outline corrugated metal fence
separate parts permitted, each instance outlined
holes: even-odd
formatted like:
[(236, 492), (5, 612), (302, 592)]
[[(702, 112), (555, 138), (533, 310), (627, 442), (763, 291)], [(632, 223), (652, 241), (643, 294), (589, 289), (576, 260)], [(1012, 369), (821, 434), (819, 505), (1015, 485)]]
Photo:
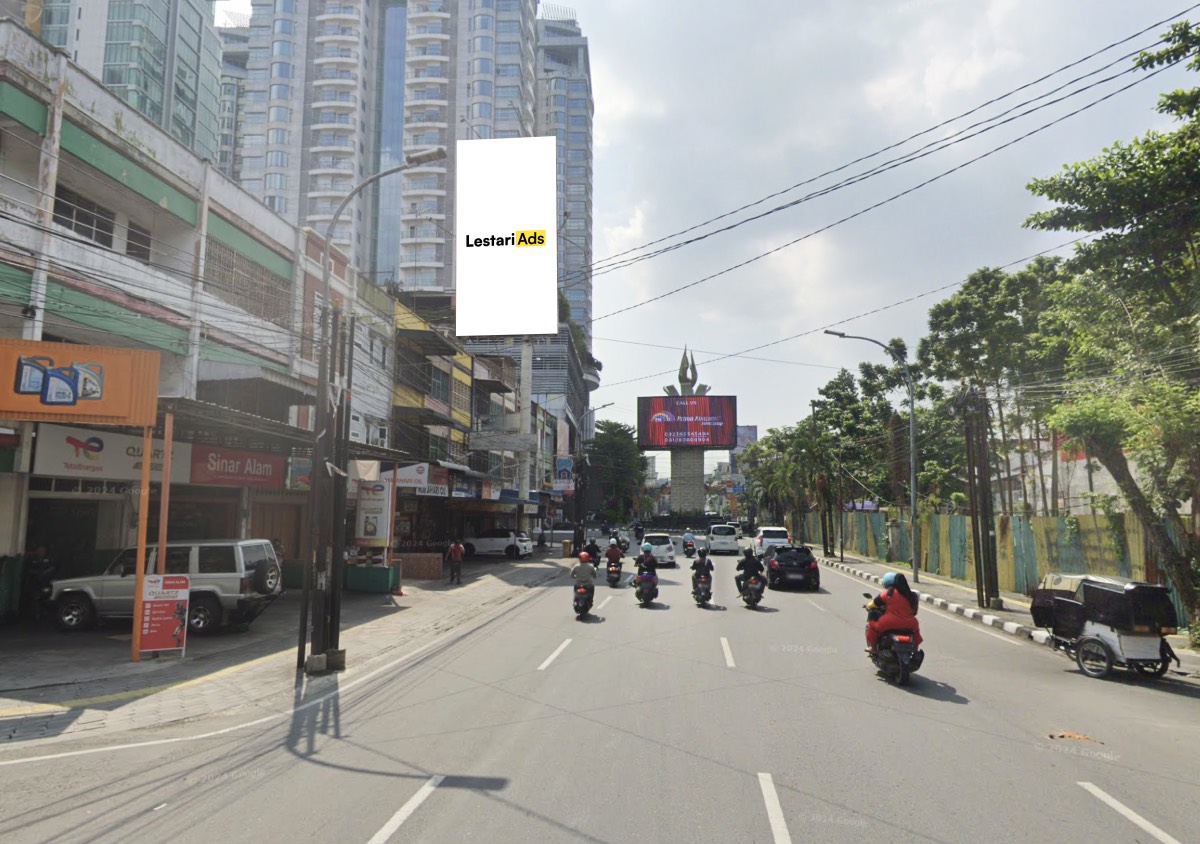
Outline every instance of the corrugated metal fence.
[[(1000, 515), (996, 518), (998, 574), (1000, 590), (1028, 595), (1048, 572), (1087, 573), (1126, 577), (1170, 586), (1151, 555), (1143, 528), (1132, 514), (1105, 515), (1062, 517)], [(920, 520), (923, 571), (973, 583), (976, 576), (970, 516), (924, 513)], [(845, 550), (883, 560), (889, 559), (888, 520), (900, 520), (894, 531), (897, 542), (891, 560), (909, 559), (908, 510), (876, 512), (850, 512), (844, 514)], [(805, 522), (812, 545), (820, 544), (820, 525), (816, 513), (809, 513)], [(1186, 617), (1172, 587), (1172, 593), (1181, 621)]]

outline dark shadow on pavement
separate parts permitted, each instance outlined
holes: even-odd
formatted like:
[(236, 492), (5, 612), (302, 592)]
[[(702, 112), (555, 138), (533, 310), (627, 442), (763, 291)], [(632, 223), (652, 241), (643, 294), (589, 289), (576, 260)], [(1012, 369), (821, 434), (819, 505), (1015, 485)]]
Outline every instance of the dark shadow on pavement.
[(578, 617), (577, 620), (583, 623), (592, 624), (598, 624), (603, 623), (607, 620), (606, 617), (589, 614), (582, 617)]
[(1200, 700), (1200, 685), (1180, 679), (1170, 678), (1169, 675), (1161, 678), (1144, 678), (1132, 671), (1126, 671), (1115, 668), (1110, 675), (1102, 680), (1097, 680), (1086, 676), (1073, 666), (1063, 672), (1077, 675), (1080, 679), (1096, 683), (1110, 682), (1126, 686), (1136, 686), (1158, 691), (1164, 693)]
[(778, 608), (766, 606), (760, 604), (760, 605), (753, 607), (746, 606), (746, 609), (762, 613), (773, 613), (781, 611)]
[(654, 610), (670, 610), (670, 605), (666, 604), (656, 601), (652, 601), (649, 605), (643, 608)]
[[(953, 686), (916, 675), (911, 675), (910, 680), (910, 685), (904, 688), (911, 694), (915, 696), (947, 703), (962, 704), (970, 703), (969, 699), (959, 695)], [(887, 682), (886, 678), (881, 675), (880, 679)]]
[(729, 608), (723, 605), (707, 604), (700, 608), (711, 611), (725, 611)]

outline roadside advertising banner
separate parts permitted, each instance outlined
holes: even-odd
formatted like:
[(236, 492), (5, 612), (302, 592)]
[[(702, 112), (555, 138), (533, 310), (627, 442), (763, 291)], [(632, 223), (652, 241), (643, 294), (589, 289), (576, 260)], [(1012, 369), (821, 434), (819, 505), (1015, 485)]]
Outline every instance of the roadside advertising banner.
[[(420, 463), (410, 466), (404, 467), (394, 470), (396, 476), (395, 485), (400, 488), (413, 489), (427, 486), (429, 479), (430, 463)], [(380, 480), (385, 480), (390, 483), (392, 482), (393, 471), (380, 473)]]
[(557, 140), (552, 136), (458, 141), (456, 145), (455, 209), (456, 329), (457, 336), (483, 336), (537, 334), (552, 335), (558, 332), (558, 276), (556, 235), (560, 225), (557, 208)]
[(176, 650), (184, 651), (187, 627), (190, 581), (187, 575), (166, 575), (148, 574), (144, 576), (141, 645), (141, 652)]
[(146, 426), (156, 424), (160, 353), (118, 348), (0, 338), (0, 417), (30, 421), (74, 417), (81, 423)]
[(557, 457), (555, 474), (554, 478), (553, 489), (560, 492), (574, 489), (573, 463), (573, 458), (569, 457)]
[[(73, 428), (41, 423), (38, 428), (32, 474), (54, 477), (71, 477), (123, 481), (141, 481), (143, 438), (112, 433), (103, 430)], [(188, 484), (190, 479), (192, 445), (175, 442), (173, 446), (171, 477), (172, 484)], [(153, 441), (151, 469), (156, 481), (161, 479), (164, 455), (162, 439)]]
[(287, 458), (281, 455), (245, 451), (194, 444), (191, 448), (191, 468), (190, 481), (194, 484), (232, 486), (265, 489), (283, 489), (286, 481)]
[(430, 467), (429, 474), (427, 485), (416, 488), (416, 495), (430, 497), (447, 497), (449, 493), (449, 470), (444, 467)]
[(387, 523), (391, 514), (391, 485), (383, 481), (367, 481), (359, 480), (357, 486), (356, 546), (382, 548), (388, 546), (388, 534)]

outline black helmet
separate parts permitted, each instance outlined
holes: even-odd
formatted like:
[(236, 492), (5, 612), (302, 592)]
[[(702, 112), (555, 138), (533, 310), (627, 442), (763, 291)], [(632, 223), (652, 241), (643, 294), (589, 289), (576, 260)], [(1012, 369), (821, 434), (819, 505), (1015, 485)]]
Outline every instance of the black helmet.
[(751, 547), (747, 546), (745, 549), (744, 554), (747, 558), (751, 558), (755, 557), (754, 551)]
[(697, 552), (699, 557), (702, 558), (706, 557), (708, 553), (708, 548), (700, 548)]

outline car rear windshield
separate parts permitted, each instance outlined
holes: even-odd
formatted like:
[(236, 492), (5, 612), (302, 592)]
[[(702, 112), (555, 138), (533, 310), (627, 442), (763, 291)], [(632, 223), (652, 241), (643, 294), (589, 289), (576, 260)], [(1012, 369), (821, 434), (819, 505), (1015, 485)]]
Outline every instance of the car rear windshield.
[(788, 539), (788, 534), (787, 530), (775, 529), (773, 530), (765, 530), (761, 533), (764, 539)]
[(736, 532), (733, 527), (725, 526), (716, 526), (711, 529), (711, 534), (715, 536), (734, 536)]
[(812, 563), (815, 559), (811, 551), (805, 547), (787, 547), (789, 548), (777, 549), (776, 555), (778, 559), (785, 562)]
[(645, 541), (652, 545), (662, 546), (671, 544), (671, 541), (669, 537), (664, 535), (659, 535), (657, 536), (646, 536)]

